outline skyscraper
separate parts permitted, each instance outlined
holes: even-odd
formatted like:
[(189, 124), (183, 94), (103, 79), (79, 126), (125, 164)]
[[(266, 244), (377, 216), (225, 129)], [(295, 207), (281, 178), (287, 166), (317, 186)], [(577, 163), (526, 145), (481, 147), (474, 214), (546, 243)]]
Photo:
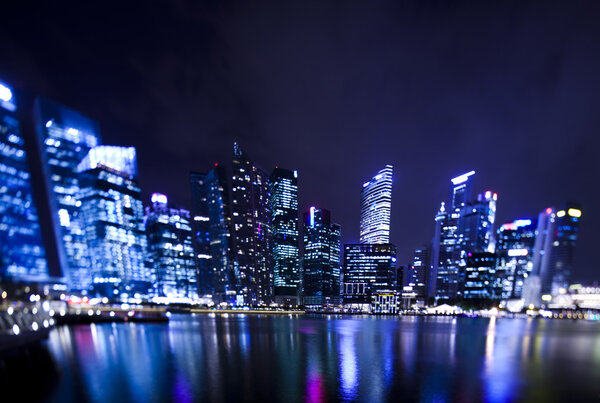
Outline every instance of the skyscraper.
[(346, 244), (344, 248), (343, 281), (343, 294), (344, 304), (367, 304), (371, 302), (373, 293), (394, 291), (397, 289), (395, 268), (396, 264), (396, 249), (394, 245), (390, 244)]
[(272, 240), (272, 249), (275, 295), (288, 296), (297, 296), (300, 284), (299, 254), (298, 247), (298, 194), (297, 171), (275, 168), (269, 179)]
[(231, 208), (235, 251), (234, 269), (236, 273), (242, 299), (245, 304), (267, 304), (271, 302), (273, 294), (273, 283), (272, 262), (270, 255), (271, 230), (270, 225), (271, 214), (269, 204), (268, 175), (254, 164), (237, 143), (234, 143), (232, 186), (232, 204)]
[(453, 299), (462, 297), (460, 284), (464, 284), (464, 266), (465, 252), (461, 245), (461, 235), (459, 229), (463, 226), (460, 220), (463, 209), (471, 199), (472, 185), (470, 177), (476, 172), (472, 171), (451, 179), (450, 200), (448, 207), (442, 202), (440, 209), (435, 218), (436, 224), (436, 234), (434, 240), (432, 273), (436, 278), (436, 299)]
[(340, 239), (341, 233), (340, 226), (331, 221), (331, 215), (328, 210), (312, 207), (304, 214), (303, 241), (303, 304), (309, 306), (322, 306), (328, 304), (335, 304), (339, 302), (340, 276)]
[(524, 282), (531, 272), (533, 267), (534, 246), (536, 237), (536, 221), (529, 219), (519, 219), (512, 222), (504, 224), (498, 229), (496, 238), (497, 242), (496, 246), (497, 260), (497, 273), (502, 289), (502, 299), (508, 299), (521, 298)]
[(574, 203), (568, 202), (559, 210), (550, 207), (540, 213), (538, 219), (538, 224), (533, 261), (532, 278), (529, 282), (533, 284), (539, 277), (539, 294), (558, 294), (560, 288), (567, 288), (573, 265), (574, 254), (577, 238), (579, 223), (582, 213), (580, 207)]
[(190, 223), (190, 214), (188, 210), (169, 207), (167, 198), (164, 194), (154, 193), (151, 199), (151, 206), (146, 207), (146, 231), (148, 242), (148, 253), (156, 278), (154, 290), (155, 295), (160, 298), (166, 298), (171, 301), (189, 302), (198, 299), (198, 292), (196, 270), (192, 240), (192, 231)]
[(41, 201), (39, 205), (40, 217), (51, 227), (45, 233), (52, 234), (58, 262), (62, 276), (65, 276), (72, 290), (87, 292), (92, 282), (90, 271), (90, 260), (79, 209), (80, 203), (77, 199), (80, 189), (77, 167), (81, 160), (88, 154), (89, 150), (100, 143), (99, 129), (97, 123), (68, 108), (44, 99), (37, 99), (34, 104), (35, 142), (41, 163), (40, 171), (36, 173), (41, 178), (42, 188), (38, 193), (43, 194), (46, 200)]
[(461, 210), (461, 215), (459, 221), (459, 232), (461, 248), (467, 252), (475, 253), (484, 252), (494, 252), (494, 234), (493, 229), (495, 221), (497, 194), (490, 191), (479, 194), (476, 200), (472, 202), (467, 202)]
[(501, 284), (497, 281), (496, 270), (496, 257), (495, 253), (487, 252), (468, 252), (465, 261), (464, 286), (462, 292), (463, 298), (469, 300), (484, 300), (497, 299), (501, 298)]
[(225, 302), (234, 302), (237, 288), (236, 278), (233, 268), (233, 253), (231, 233), (231, 222), (227, 176), (224, 168), (216, 165), (208, 174), (191, 173), (190, 178), (192, 193), (192, 208), (196, 258), (198, 270), (199, 288), (201, 295), (211, 295), (216, 303)]
[(430, 251), (428, 246), (424, 245), (423, 247), (414, 250), (412, 266), (411, 264), (407, 269), (406, 281), (403, 280), (404, 285), (412, 287), (412, 290), (415, 292), (417, 300), (425, 301), (428, 296), (428, 279), (430, 272)]
[(147, 244), (144, 225), (144, 213), (137, 176), (136, 150), (132, 147), (98, 146), (91, 149), (78, 166), (79, 180), (79, 191), (76, 197), (90, 260), (89, 274), (91, 279), (91, 293), (97, 296), (126, 301), (132, 298), (139, 299), (148, 299), (150, 288), (154, 278), (151, 268), (147, 264)]
[(392, 177), (392, 165), (386, 165), (383, 169), (378, 172), (372, 179), (364, 183), (361, 193), (360, 228), (360, 244), (385, 244), (389, 243), (391, 213)]
[(37, 208), (33, 198), (30, 170), (27, 161), (24, 140), (16, 113), (17, 103), (14, 95), (10, 88), (0, 82), (0, 282), (45, 282), (49, 280), (48, 266), (45, 257), (45, 250), (41, 236), (40, 226)]

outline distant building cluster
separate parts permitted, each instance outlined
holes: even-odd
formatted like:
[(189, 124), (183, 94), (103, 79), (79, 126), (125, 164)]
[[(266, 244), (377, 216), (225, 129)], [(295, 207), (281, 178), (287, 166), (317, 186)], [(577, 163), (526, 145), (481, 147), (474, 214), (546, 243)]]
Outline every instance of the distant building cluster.
[(522, 218), (495, 228), (497, 194), (489, 190), (472, 197), (473, 171), (451, 179), (450, 196), (435, 215), (433, 241), (415, 249), (411, 265), (398, 265), (396, 246), (390, 243), (393, 167), (387, 165), (361, 186), (359, 244), (341, 245), (341, 226), (335, 223), (329, 210), (313, 205), (300, 217), (298, 203), (298, 171), (276, 167), (269, 172), (259, 167), (238, 144), (234, 142), (231, 173), (217, 163), (207, 172), (190, 172), (191, 209), (171, 205), (166, 194), (154, 193), (147, 204), (141, 198), (135, 148), (102, 144), (98, 123), (66, 107), (33, 95), (15, 93), (7, 86), (0, 83), (0, 282), (36, 284), (57, 291), (124, 302), (201, 303), (220, 305), (301, 305), (315, 310), (340, 309), (392, 314), (411, 306), (466, 301), (523, 300), (525, 304), (539, 304), (548, 295), (558, 295), (569, 286), (581, 209), (572, 203), (542, 211), (537, 218)]

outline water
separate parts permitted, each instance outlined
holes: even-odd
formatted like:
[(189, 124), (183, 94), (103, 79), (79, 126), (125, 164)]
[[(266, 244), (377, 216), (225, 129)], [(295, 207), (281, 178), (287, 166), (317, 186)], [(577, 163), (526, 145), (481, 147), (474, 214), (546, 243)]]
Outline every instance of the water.
[(169, 324), (110, 324), (64, 327), (53, 330), (48, 341), (48, 348), (57, 368), (54, 385), (48, 392), (50, 400), (62, 402), (77, 401), (103, 402), (202, 401), (400, 401), (482, 401), (497, 402), (520, 401), (600, 401), (600, 322), (524, 319), (341, 317), (330, 316), (173, 315)]

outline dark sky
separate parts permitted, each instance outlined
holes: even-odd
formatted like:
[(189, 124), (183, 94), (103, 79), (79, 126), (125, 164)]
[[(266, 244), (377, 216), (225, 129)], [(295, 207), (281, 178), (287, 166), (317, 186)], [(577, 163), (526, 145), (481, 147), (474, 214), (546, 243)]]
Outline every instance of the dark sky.
[(92, 7), (85, 1), (58, 1), (37, 7), (30, 2), (3, 4), (0, 31), (0, 78), (16, 87), (27, 87), (72, 107), (101, 122), (103, 143), (137, 146), (141, 183), (146, 199), (154, 190), (165, 193), (182, 206), (189, 206), (188, 171), (207, 171), (216, 160), (230, 168), (233, 142), (236, 138), (259, 165), (269, 170), (276, 165), (299, 170), (301, 210), (313, 205), (330, 209), (334, 219), (342, 225), (343, 242), (357, 242), (360, 184), (389, 162), (395, 167), (391, 239), (399, 248), (401, 262), (408, 262), (414, 248), (431, 239), (439, 202), (447, 199), (450, 177), (475, 169), (474, 191), (493, 190), (499, 193), (498, 222), (533, 216), (545, 208), (568, 199), (580, 202), (583, 212), (574, 280), (587, 281), (600, 279), (593, 228), (600, 227), (598, 145), (600, 115), (600, 2), (509, 1), (505, 2), (395, 1), (384, 2), (318, 1), (282, 2), (103, 1)]

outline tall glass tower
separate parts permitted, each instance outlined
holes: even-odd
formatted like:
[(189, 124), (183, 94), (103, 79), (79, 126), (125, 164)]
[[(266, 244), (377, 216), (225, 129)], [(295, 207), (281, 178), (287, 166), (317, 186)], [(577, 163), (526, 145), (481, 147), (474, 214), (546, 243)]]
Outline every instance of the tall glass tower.
[(234, 269), (238, 278), (242, 302), (248, 304), (267, 304), (271, 302), (273, 294), (273, 284), (272, 261), (270, 257), (270, 242), (271, 232), (270, 228), (271, 214), (269, 206), (268, 174), (256, 166), (241, 148), (238, 143), (234, 143), (232, 186), (232, 203), (231, 207), (235, 252)]
[(85, 237), (89, 254), (91, 285), (92, 293), (100, 297), (106, 297), (116, 300), (127, 301), (131, 299), (148, 299), (150, 287), (154, 280), (153, 272), (147, 265), (147, 245), (144, 224), (144, 213), (137, 176), (136, 150), (132, 147), (98, 146), (91, 149), (88, 154), (78, 165), (80, 191), (77, 196), (81, 219), (85, 229)]
[(154, 287), (154, 292), (157, 297), (166, 299), (171, 302), (190, 302), (198, 299), (198, 293), (196, 267), (192, 242), (192, 230), (190, 222), (190, 214), (188, 210), (169, 207), (167, 196), (163, 194), (154, 193), (151, 198), (151, 206), (146, 207), (146, 231), (148, 242), (148, 254), (156, 276), (156, 281)]
[(339, 301), (340, 287), (340, 246), (341, 227), (331, 221), (331, 215), (328, 210), (312, 207), (304, 214), (303, 241), (303, 304), (309, 306), (322, 306), (328, 304), (335, 304)]
[(85, 228), (80, 216), (80, 202), (76, 199), (80, 191), (78, 165), (91, 149), (100, 143), (99, 127), (97, 123), (73, 110), (44, 99), (37, 99), (34, 108), (36, 124), (37, 143), (41, 160), (41, 175), (44, 188), (43, 193), (47, 197), (49, 222), (56, 240), (57, 254), (61, 272), (66, 278), (72, 290), (86, 292), (92, 284), (92, 278), (90, 272), (90, 261), (84, 232)]
[(435, 275), (435, 293), (436, 299), (454, 299), (461, 296), (461, 285), (464, 279), (464, 266), (466, 254), (462, 246), (460, 228), (464, 227), (461, 221), (461, 215), (471, 198), (472, 186), (471, 177), (475, 174), (474, 170), (451, 179), (450, 196), (448, 208), (443, 202), (435, 218), (436, 224), (436, 232), (434, 243), (432, 261), (432, 275)]
[(0, 282), (45, 282), (49, 280), (48, 266), (45, 257), (45, 249), (42, 241), (38, 213), (32, 194), (31, 177), (29, 167), (27, 163), (23, 137), (21, 133), (21, 128), (16, 116), (17, 104), (13, 93), (10, 88), (0, 83)]
[(298, 245), (298, 194), (297, 171), (275, 168), (269, 179), (272, 238), (272, 250), (275, 294), (293, 296), (297, 295), (300, 284), (299, 256)]
[(199, 288), (201, 295), (211, 295), (215, 303), (226, 302), (234, 302), (237, 288), (236, 279), (233, 270), (233, 252), (231, 234), (231, 223), (228, 186), (225, 169), (217, 165), (208, 173), (191, 173), (190, 178), (192, 194), (192, 208), (194, 236)]
[(521, 298), (525, 281), (529, 276), (533, 267), (534, 243), (535, 245), (537, 223), (531, 219), (519, 219), (512, 222), (501, 225), (497, 232), (497, 237), (496, 252), (498, 257), (497, 264), (497, 268), (498, 279), (501, 285), (502, 299)]
[(361, 193), (360, 232), (360, 244), (385, 244), (389, 243), (391, 213), (392, 177), (392, 165), (386, 165), (383, 169), (378, 172), (372, 179), (364, 183)]

